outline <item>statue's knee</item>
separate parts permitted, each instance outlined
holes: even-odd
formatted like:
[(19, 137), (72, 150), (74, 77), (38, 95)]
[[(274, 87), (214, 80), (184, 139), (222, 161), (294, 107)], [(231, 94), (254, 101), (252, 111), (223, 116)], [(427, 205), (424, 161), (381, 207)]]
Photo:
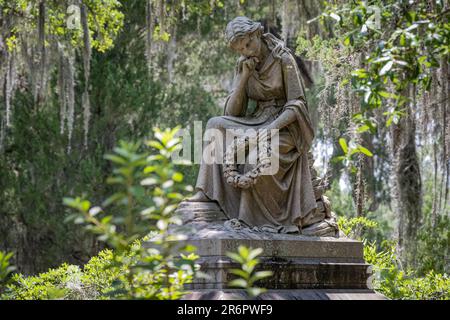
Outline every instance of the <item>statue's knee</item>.
[(221, 126), (222, 120), (220, 116), (216, 116), (209, 119), (207, 123), (207, 128), (210, 129), (219, 129)]

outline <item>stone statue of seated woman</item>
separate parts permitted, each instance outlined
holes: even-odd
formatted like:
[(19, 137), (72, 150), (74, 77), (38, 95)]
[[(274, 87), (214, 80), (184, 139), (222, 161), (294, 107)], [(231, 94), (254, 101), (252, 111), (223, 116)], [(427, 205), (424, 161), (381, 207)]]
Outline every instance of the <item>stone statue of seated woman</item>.
[[(229, 221), (226, 225), (236, 228), (245, 227), (257, 231), (266, 231), (278, 233), (294, 233), (321, 236), (338, 236), (338, 231), (334, 215), (330, 209), (330, 203), (323, 195), (324, 187), (312, 166), (312, 156), (310, 150), (314, 135), (306, 101), (300, 72), (292, 52), (285, 46), (283, 42), (270, 33), (264, 33), (261, 24), (244, 17), (237, 17), (228, 23), (225, 34), (229, 47), (241, 56), (236, 62), (233, 87), (225, 103), (224, 115), (210, 118), (205, 129), (220, 132), (226, 137), (226, 131), (240, 129), (261, 132), (277, 132), (278, 150), (278, 170), (272, 174), (263, 175), (258, 171), (252, 176), (246, 175), (254, 166), (247, 164), (239, 166), (228, 166), (222, 163), (201, 163), (196, 185), (196, 193), (179, 207), (185, 211), (199, 206), (215, 203)], [(249, 100), (256, 101), (256, 107), (252, 113), (248, 111)], [(230, 152), (230, 144), (223, 143), (224, 153)]]

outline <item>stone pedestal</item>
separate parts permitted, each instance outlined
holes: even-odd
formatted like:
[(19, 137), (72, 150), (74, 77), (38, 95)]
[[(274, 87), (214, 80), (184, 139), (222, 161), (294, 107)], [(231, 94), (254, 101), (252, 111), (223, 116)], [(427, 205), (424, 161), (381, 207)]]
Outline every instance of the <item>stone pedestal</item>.
[(226, 284), (235, 277), (228, 270), (241, 267), (226, 256), (226, 252), (231, 251), (236, 252), (240, 245), (264, 250), (257, 270), (269, 270), (273, 271), (273, 276), (260, 281), (257, 286), (269, 289), (266, 293), (259, 297), (265, 299), (332, 299), (375, 299), (384, 298), (368, 288), (369, 278), (372, 273), (370, 265), (366, 264), (363, 258), (363, 246), (361, 242), (342, 237), (315, 237), (299, 235), (277, 234), (266, 232), (255, 232), (248, 228), (238, 228), (230, 226), (225, 216), (215, 203), (196, 203), (182, 202), (178, 210), (184, 220), (183, 232), (188, 234), (188, 242), (197, 247), (197, 254), (201, 257), (198, 262), (201, 266), (201, 271), (208, 275), (207, 279), (197, 278), (188, 288), (192, 293), (186, 296), (187, 299), (232, 299), (237, 298), (244, 299), (246, 296), (244, 291), (231, 288)]

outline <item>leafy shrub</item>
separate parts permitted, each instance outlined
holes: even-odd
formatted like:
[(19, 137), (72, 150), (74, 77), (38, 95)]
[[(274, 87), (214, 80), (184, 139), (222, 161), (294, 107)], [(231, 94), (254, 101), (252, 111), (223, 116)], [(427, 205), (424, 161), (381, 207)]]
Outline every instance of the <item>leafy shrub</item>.
[(340, 230), (345, 233), (348, 237), (357, 239), (361, 238), (365, 230), (370, 229), (377, 227), (377, 223), (376, 222), (365, 217), (348, 218), (344, 217), (339, 217), (337, 222)]
[(362, 228), (372, 228), (376, 227), (376, 223), (366, 218), (361, 217), (348, 219), (340, 217), (338, 221), (339, 226), (346, 235), (362, 240), (364, 244), (364, 258), (367, 263), (372, 265), (374, 273), (373, 284), (373, 288), (387, 297), (393, 299), (429, 299), (434, 300), (441, 299), (450, 300), (450, 277), (446, 274), (439, 274), (432, 271), (428, 272), (425, 276), (421, 277), (412, 269), (408, 269), (404, 270), (396, 253), (396, 241), (384, 241), (378, 246), (376, 242), (369, 242), (365, 239), (360, 237)]
[[(198, 258), (193, 252), (195, 248), (183, 243), (184, 236), (168, 230), (171, 224), (181, 224), (180, 218), (173, 214), (179, 201), (183, 198), (180, 191), (190, 191), (189, 186), (182, 185), (183, 175), (175, 169), (174, 164), (170, 159), (172, 153), (178, 150), (180, 141), (176, 136), (178, 128), (164, 130), (154, 129), (156, 139), (145, 143), (159, 151), (155, 156), (141, 149), (139, 143), (131, 143), (121, 142), (113, 153), (105, 157), (116, 165), (112, 175), (106, 181), (116, 187), (116, 192), (103, 202), (101, 206), (93, 206), (91, 202), (80, 197), (64, 199), (64, 203), (78, 211), (67, 219), (81, 225), (111, 246), (112, 250), (103, 250), (82, 267), (66, 264), (35, 276), (26, 277), (21, 274), (14, 274), (1, 299), (98, 299), (121, 298), (144, 299), (179, 299), (185, 294), (184, 285), (192, 281), (199, 267), (194, 261)], [(257, 256), (261, 253), (261, 249), (254, 250), (240, 247), (237, 254), (229, 253), (230, 257), (242, 264), (242, 270), (237, 269), (232, 271), (243, 279), (235, 279), (234, 284), (244, 285), (251, 296), (256, 296), (264, 290), (253, 286), (255, 281), (271, 275), (268, 271), (253, 272), (258, 262)], [(9, 256), (4, 256), (0, 271), (7, 270)], [(151, 239), (152, 241), (143, 245), (141, 241)]]
[(442, 215), (438, 215), (433, 223), (433, 217), (425, 217), (423, 226), (419, 229), (418, 240), (418, 256), (417, 260), (421, 262), (418, 265), (418, 272), (421, 274), (427, 274), (433, 270), (440, 273), (450, 272), (450, 216)]
[(255, 286), (255, 283), (260, 280), (269, 277), (273, 275), (272, 271), (259, 271), (255, 272), (255, 269), (259, 263), (259, 259), (256, 258), (263, 252), (263, 248), (252, 249), (254, 248), (248, 248), (244, 246), (238, 246), (238, 253), (231, 252), (227, 252), (227, 256), (236, 262), (240, 263), (241, 269), (231, 269), (230, 272), (239, 277), (229, 282), (229, 286), (245, 289), (250, 297), (254, 298), (266, 291), (266, 289)]
[(108, 268), (111, 264), (113, 255), (111, 250), (104, 250), (94, 257), (82, 268), (75, 265), (64, 264), (59, 267), (40, 274), (36, 276), (25, 276), (21, 274), (14, 274), (9, 285), (7, 287), (2, 299), (27, 300), (64, 299), (94, 299), (99, 297), (110, 289), (113, 281), (118, 276), (119, 270), (115, 268)]
[[(93, 206), (91, 202), (80, 197), (64, 199), (65, 204), (79, 211), (69, 218), (76, 223), (83, 224), (88, 231), (98, 235), (98, 239), (106, 242), (113, 250), (111, 264), (107, 269), (114, 268), (121, 270), (112, 284), (113, 289), (106, 293), (115, 298), (178, 299), (184, 294), (184, 285), (191, 282), (198, 267), (195, 263), (197, 257), (193, 252), (195, 248), (182, 242), (184, 235), (169, 232), (169, 226), (175, 224), (181, 225), (181, 219), (174, 214), (177, 204), (183, 197), (180, 191), (189, 191), (193, 189), (183, 185), (183, 174), (175, 170), (175, 163), (171, 161), (171, 155), (181, 148), (180, 139), (176, 136), (179, 128), (162, 130), (154, 128), (155, 140), (146, 141), (146, 145), (158, 150), (158, 154), (151, 154), (146, 150), (142, 150), (140, 143), (129, 143), (122, 141), (112, 154), (104, 156), (115, 165), (112, 176), (106, 180), (117, 190), (99, 206)], [(151, 247), (142, 246), (140, 240), (153, 232)], [(100, 277), (96, 280), (105, 285), (105, 279)], [(102, 271), (91, 269), (98, 273)]]
[(0, 251), (0, 295), (2, 294), (3, 288), (9, 281), (10, 274), (15, 270), (14, 266), (10, 265), (10, 260), (14, 254), (10, 253), (6, 253), (2, 251)]

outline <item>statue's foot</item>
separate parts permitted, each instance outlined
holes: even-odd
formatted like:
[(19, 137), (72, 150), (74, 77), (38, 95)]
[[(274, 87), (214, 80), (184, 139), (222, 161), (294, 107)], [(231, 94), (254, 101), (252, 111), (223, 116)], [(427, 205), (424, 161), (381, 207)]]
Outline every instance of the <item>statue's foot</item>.
[(191, 197), (185, 199), (184, 201), (193, 202), (210, 202), (211, 200), (207, 197), (203, 191), (199, 190), (196, 194)]

